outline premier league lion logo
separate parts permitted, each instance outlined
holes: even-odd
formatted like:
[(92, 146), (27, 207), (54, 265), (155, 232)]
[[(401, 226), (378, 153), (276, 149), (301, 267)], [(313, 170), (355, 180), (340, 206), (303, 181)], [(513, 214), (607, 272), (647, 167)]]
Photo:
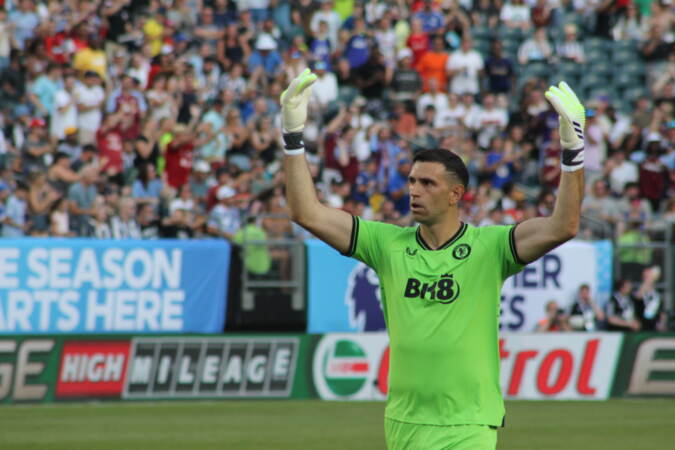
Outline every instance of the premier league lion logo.
[(378, 277), (373, 269), (362, 263), (358, 263), (350, 273), (345, 297), (345, 301), (349, 309), (349, 317), (350, 325), (358, 331), (382, 331), (386, 329), (381, 303), (380, 288), (380, 282)]

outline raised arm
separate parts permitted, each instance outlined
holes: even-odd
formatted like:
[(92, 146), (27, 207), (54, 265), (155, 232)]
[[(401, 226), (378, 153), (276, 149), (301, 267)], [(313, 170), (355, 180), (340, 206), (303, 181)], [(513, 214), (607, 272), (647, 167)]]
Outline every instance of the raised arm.
[(553, 213), (548, 217), (529, 219), (516, 226), (514, 237), (518, 256), (523, 262), (529, 263), (539, 258), (554, 248), (575, 237), (579, 228), (581, 207), (584, 191), (584, 172), (583, 167), (585, 110), (572, 90), (563, 82), (558, 87), (552, 86), (546, 93), (546, 97), (552, 104), (559, 115), (562, 150), (562, 173), (557, 197)]
[(284, 162), (286, 197), (291, 213), (291, 219), (340, 252), (345, 253), (349, 250), (352, 235), (353, 219), (351, 215), (343, 211), (324, 206), (318, 200), (305, 156), (303, 138), (303, 130), (307, 115), (307, 105), (312, 85), (317, 77), (307, 69), (292, 81), (287, 90), (283, 92), (281, 97), (283, 134), (285, 145), (285, 153)]

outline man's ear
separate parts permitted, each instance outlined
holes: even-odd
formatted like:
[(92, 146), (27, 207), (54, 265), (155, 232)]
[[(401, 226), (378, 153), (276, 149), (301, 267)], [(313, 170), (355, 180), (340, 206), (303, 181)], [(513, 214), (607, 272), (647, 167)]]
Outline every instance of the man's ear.
[(454, 183), (450, 185), (449, 196), (449, 204), (452, 206), (456, 206), (460, 201), (464, 195), (465, 189), (463, 185), (458, 183)]

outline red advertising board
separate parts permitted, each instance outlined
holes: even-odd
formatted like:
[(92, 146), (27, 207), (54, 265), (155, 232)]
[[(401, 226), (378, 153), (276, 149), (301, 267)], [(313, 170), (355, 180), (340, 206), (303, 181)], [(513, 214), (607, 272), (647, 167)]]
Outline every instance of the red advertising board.
[(60, 362), (56, 387), (56, 398), (81, 397), (119, 397), (122, 393), (129, 357), (130, 341), (117, 341), (102, 340), (98, 341), (64, 341)]
[(590, 399), (599, 400), (608, 398), (618, 359), (622, 336), (618, 333), (550, 333), (548, 334), (504, 334), (500, 340), (501, 378), (502, 392), (506, 398), (537, 399)]

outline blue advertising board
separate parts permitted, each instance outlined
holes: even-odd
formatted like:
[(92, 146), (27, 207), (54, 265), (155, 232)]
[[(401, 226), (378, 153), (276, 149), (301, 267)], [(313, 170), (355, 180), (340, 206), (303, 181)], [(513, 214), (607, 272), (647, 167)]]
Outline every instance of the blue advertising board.
[[(528, 266), (522, 271), (506, 280), (501, 291), (501, 305), (500, 330), (505, 331), (532, 331), (545, 313), (545, 302), (554, 299), (565, 309), (570, 307), (581, 284), (588, 284), (595, 299), (603, 307), (611, 292), (612, 268), (612, 246), (610, 241), (592, 242), (573, 240), (557, 248)], [(307, 240), (308, 289), (308, 331), (312, 333), (378, 331), (386, 329), (381, 307), (378, 277), (372, 269), (357, 260), (345, 257), (321, 241)]]
[(320, 240), (305, 240), (307, 246), (308, 310), (308, 333), (315, 333), (357, 331), (379, 331), (386, 330), (380, 302), (379, 279), (374, 270), (357, 260), (340, 255), (341, 254)]
[(147, 241), (131, 240), (47, 239), (0, 239), (0, 334), (73, 333), (150, 333), (183, 332), (214, 333), (222, 331), (224, 326), (230, 251), (229, 243), (220, 240), (197, 241), (159, 240)]

